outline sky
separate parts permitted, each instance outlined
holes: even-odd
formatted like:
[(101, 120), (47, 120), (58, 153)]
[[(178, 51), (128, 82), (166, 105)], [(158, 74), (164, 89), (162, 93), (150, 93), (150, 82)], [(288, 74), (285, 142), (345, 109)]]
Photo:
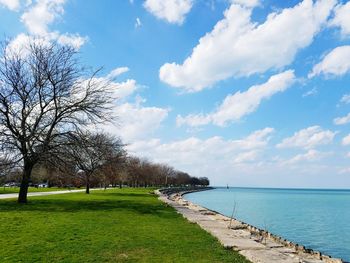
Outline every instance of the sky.
[(324, 0), (315, 1), (275, 0), (114, 0), (93, 1), (73, 0), (0, 0), (0, 32), (2, 40), (9, 39), (11, 48), (20, 48), (32, 38), (40, 38), (48, 42), (55, 41), (63, 45), (71, 45), (78, 51), (82, 63), (94, 69), (102, 68), (99, 78), (109, 80), (118, 98), (114, 107), (117, 122), (104, 125), (102, 129), (123, 139), (130, 153), (157, 162), (166, 163), (193, 176), (207, 176), (214, 186), (318, 188), (350, 188), (350, 1)]

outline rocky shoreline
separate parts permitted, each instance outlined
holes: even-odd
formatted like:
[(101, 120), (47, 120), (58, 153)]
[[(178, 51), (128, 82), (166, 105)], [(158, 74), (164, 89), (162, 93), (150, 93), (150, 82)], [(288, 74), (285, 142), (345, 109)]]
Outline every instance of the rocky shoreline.
[(156, 190), (156, 193), (162, 201), (172, 206), (188, 220), (191, 222), (196, 223), (219, 240), (219, 241), (226, 249), (234, 249), (244, 256), (253, 263), (272, 263), (276, 262), (295, 263), (343, 263), (342, 259), (333, 258), (320, 252), (309, 249), (272, 234), (267, 231), (260, 229), (241, 221), (223, 215), (217, 212), (192, 203), (184, 199), (183, 195), (188, 193), (213, 189), (209, 187), (205, 188), (196, 188), (190, 189), (182, 188), (170, 189), (172, 188)]

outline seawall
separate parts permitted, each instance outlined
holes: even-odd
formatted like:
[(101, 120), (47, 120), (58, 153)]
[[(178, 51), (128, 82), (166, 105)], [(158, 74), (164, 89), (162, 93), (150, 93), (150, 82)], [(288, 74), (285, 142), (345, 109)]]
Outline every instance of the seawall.
[(226, 249), (234, 249), (244, 256), (253, 263), (272, 263), (276, 262), (295, 263), (342, 263), (342, 259), (333, 258), (320, 252), (309, 249), (272, 234), (267, 231), (260, 229), (241, 221), (223, 215), (217, 212), (192, 203), (184, 199), (183, 195), (188, 193), (213, 189), (209, 187), (207, 188), (195, 188), (191, 189), (181, 188), (172, 189), (170, 188), (157, 190), (155, 193), (159, 195), (159, 199), (175, 208), (177, 212), (182, 214), (188, 221), (196, 223), (219, 240), (219, 241)]

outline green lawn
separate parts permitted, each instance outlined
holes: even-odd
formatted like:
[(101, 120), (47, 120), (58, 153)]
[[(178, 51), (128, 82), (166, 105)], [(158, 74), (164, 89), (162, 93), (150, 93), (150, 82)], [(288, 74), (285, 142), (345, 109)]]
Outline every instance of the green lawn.
[[(28, 190), (30, 192), (44, 192), (53, 191), (68, 190), (72, 190), (75, 188), (60, 188), (56, 187), (46, 188), (41, 188), (29, 187)], [(19, 191), (19, 187), (2, 187), (1, 185), (0, 190), (0, 194), (18, 193)]]
[(159, 201), (155, 195), (149, 193), (150, 189), (115, 189), (103, 191), (95, 191), (88, 195), (81, 193), (77, 193), (38, 197), (30, 197), (28, 205), (19, 205), (13, 200), (0, 200), (0, 262), (109, 262), (249, 262), (233, 251), (224, 249), (214, 238), (196, 225), (188, 222), (172, 208)]

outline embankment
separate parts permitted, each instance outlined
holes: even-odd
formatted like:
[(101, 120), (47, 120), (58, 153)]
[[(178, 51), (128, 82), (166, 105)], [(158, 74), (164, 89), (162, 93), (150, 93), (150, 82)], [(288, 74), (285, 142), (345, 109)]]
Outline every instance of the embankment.
[(319, 252), (294, 243), (272, 234), (267, 231), (260, 229), (248, 224), (235, 219), (223, 215), (217, 212), (192, 203), (184, 199), (182, 195), (193, 192), (213, 189), (210, 187), (198, 187), (196, 188), (173, 188), (161, 189), (156, 191), (162, 201), (172, 206), (188, 220), (191, 222), (196, 223), (219, 240), (220, 243), (228, 249), (234, 249), (254, 263), (302, 263), (343, 263), (341, 259), (332, 258)]

